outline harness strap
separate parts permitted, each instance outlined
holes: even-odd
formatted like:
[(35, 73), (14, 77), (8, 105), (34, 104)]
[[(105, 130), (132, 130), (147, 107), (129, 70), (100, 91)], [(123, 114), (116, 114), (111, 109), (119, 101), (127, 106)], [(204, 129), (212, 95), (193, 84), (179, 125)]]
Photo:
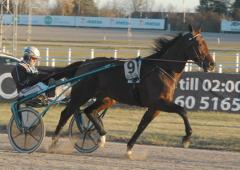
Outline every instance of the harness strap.
[(165, 75), (175, 83), (175, 81), (173, 77), (174, 76), (172, 76), (163, 69), (161, 67), (157, 66), (156, 66), (159, 70), (161, 72)]
[(142, 106), (142, 101), (140, 97), (140, 93), (138, 87), (136, 83), (133, 83), (131, 87), (132, 87), (133, 95), (135, 99), (139, 105), (140, 106)]
[(188, 39), (190, 40), (194, 39), (200, 35), (200, 33), (199, 33), (194, 36)]
[[(174, 76), (172, 76), (163, 69), (160, 67), (156, 65), (155, 67), (145, 74), (141, 76), (141, 80), (144, 80), (146, 76), (147, 77), (150, 74), (156, 70), (160, 72), (164, 75), (169, 79), (173, 81), (175, 86), (176, 86), (176, 82), (173, 77)], [(138, 88), (138, 84), (134, 83), (133, 82), (132, 87), (133, 95), (135, 99), (141, 107), (142, 105), (143, 107), (143, 104), (140, 97), (140, 93)]]

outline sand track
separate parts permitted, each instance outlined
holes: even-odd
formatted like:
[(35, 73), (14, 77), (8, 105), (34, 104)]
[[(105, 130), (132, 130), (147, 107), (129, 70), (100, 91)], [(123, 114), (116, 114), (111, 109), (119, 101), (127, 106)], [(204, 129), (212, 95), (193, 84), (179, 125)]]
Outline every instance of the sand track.
[(0, 134), (0, 169), (45, 169), (43, 170), (50, 169), (80, 169), (93, 170), (100, 169), (108, 170), (118, 169), (125, 170), (132, 169), (130, 170), (145, 169), (151, 170), (160, 169), (169, 170), (178, 169), (185, 170), (187, 169), (192, 170), (197, 169), (201, 170), (210, 169), (218, 170), (217, 169), (227, 170), (234, 169), (240, 169), (240, 153), (234, 152), (215, 151), (205, 150), (174, 148), (154, 146), (144, 145), (136, 145), (134, 148), (133, 160), (129, 160), (124, 156), (126, 148), (126, 144), (114, 143), (106, 143), (106, 147), (89, 154), (84, 154), (76, 152), (72, 147), (68, 139), (61, 139), (57, 153), (48, 153), (47, 149), (51, 139), (47, 137), (38, 152), (30, 154), (23, 154), (14, 152), (10, 145), (6, 134)]

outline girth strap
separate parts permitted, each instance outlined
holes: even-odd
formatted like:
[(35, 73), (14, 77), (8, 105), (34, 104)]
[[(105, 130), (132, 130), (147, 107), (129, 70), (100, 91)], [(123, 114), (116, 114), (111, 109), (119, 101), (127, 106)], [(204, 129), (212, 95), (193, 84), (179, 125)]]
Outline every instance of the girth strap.
[(135, 99), (136, 102), (137, 100), (138, 105), (141, 106), (142, 106), (143, 103), (142, 103), (139, 90), (138, 85), (140, 84), (132, 83), (134, 84), (130, 84), (132, 89), (133, 95)]

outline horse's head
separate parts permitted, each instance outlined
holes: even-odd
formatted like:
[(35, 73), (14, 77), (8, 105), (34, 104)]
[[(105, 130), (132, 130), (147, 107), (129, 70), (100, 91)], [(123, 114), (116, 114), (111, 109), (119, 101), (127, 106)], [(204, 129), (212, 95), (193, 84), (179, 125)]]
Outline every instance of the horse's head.
[(189, 60), (193, 60), (196, 64), (203, 68), (204, 71), (206, 72), (211, 71), (214, 69), (215, 65), (214, 61), (212, 57), (209, 52), (208, 47), (206, 43), (201, 34), (201, 28), (195, 29), (194, 30), (190, 24), (189, 27), (189, 33), (183, 36), (186, 42), (187, 50), (186, 48), (185, 54), (188, 58)]

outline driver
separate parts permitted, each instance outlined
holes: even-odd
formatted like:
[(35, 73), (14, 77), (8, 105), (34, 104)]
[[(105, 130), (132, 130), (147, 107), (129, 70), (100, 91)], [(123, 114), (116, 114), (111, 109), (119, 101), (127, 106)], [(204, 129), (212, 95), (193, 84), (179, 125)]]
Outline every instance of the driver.
[(28, 46), (30, 47), (25, 47), (23, 51), (23, 60), (16, 65), (16, 67), (14, 67), (11, 73), (14, 80), (16, 84), (17, 91), (20, 92), (22, 89), (33, 86), (34, 85), (41, 81), (41, 79), (45, 76), (40, 74), (35, 66), (37, 62), (37, 61), (40, 57), (40, 52), (37, 48), (33, 46)]

